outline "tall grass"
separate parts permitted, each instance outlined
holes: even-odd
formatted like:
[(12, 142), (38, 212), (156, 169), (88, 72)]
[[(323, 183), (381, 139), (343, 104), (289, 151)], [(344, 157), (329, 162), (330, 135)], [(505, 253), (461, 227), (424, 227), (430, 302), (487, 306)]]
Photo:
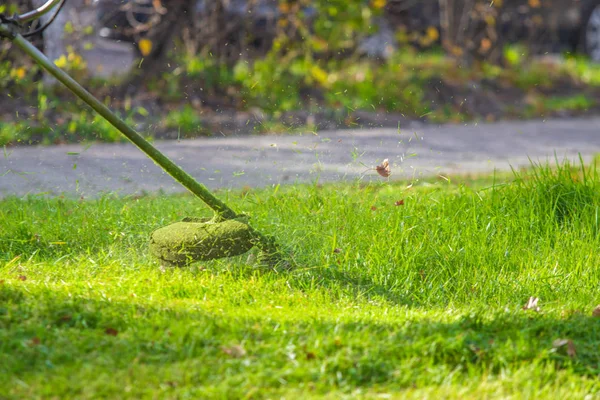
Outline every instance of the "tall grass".
[[(296, 266), (288, 272), (262, 270), (252, 262), (253, 255), (204, 263), (181, 269), (163, 269), (147, 255), (146, 244), (150, 230), (189, 215), (207, 215), (207, 210), (190, 196), (103, 197), (96, 200), (30, 197), (4, 199), (0, 204), (0, 386), (7, 397), (26, 398), (160, 397), (165, 398), (383, 397), (413, 398), (552, 397), (579, 398), (598, 395), (600, 320), (591, 315), (600, 295), (598, 218), (600, 182), (596, 168), (566, 164), (542, 165), (512, 175), (396, 183), (294, 186), (218, 194), (239, 209), (251, 212), (254, 226), (277, 237)], [(529, 297), (539, 297), (540, 311), (522, 309)]]

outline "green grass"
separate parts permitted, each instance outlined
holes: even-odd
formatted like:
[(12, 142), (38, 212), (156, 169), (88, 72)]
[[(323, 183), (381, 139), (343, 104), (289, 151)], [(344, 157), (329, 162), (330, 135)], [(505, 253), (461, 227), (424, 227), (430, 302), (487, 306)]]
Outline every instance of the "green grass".
[[(207, 215), (206, 208), (190, 196), (105, 197), (95, 200), (35, 197), (0, 201), (0, 385), (2, 398), (306, 398), (580, 398), (598, 396), (600, 365), (600, 320), (590, 313), (600, 301), (600, 178), (596, 170), (563, 165), (557, 169), (542, 167), (522, 175), (415, 182), (409, 189), (406, 183), (316, 185), (218, 193), (237, 209), (251, 212), (254, 226), (276, 235), (297, 266), (288, 272), (264, 271), (245, 257), (204, 263), (181, 269), (162, 269), (147, 255), (146, 242), (151, 230), (187, 215)], [(540, 312), (521, 309), (530, 296), (540, 297)], [(568, 354), (567, 346), (554, 346), (556, 339), (572, 340), (577, 354)]]

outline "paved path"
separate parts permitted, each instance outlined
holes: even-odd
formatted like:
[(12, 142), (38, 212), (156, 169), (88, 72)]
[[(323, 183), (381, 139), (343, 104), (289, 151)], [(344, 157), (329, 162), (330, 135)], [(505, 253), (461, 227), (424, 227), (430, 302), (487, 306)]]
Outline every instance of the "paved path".
[[(535, 160), (544, 160), (555, 156), (574, 158), (580, 153), (588, 160), (600, 151), (600, 118), (462, 125), (424, 126), (401, 129), (343, 130), (296, 136), (260, 136), (198, 139), (178, 142), (158, 142), (156, 146), (210, 188), (225, 187), (261, 186), (283, 183), (353, 179), (385, 158), (389, 158), (392, 165), (394, 178), (437, 174), (504, 170), (529, 164), (529, 157)], [(169, 192), (182, 191), (181, 187), (131, 144), (93, 144), (88, 147), (81, 145), (71, 145), (47, 147), (20, 147), (6, 149), (0, 160), (0, 196), (46, 193), (91, 196), (104, 192), (117, 192), (125, 194), (162, 190)], [(365, 178), (381, 179), (372, 171)]]

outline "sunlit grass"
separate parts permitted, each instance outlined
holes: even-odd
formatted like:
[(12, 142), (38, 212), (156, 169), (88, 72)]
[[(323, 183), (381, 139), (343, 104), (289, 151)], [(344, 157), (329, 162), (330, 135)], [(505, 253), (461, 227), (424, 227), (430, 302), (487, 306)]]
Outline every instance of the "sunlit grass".
[[(190, 196), (103, 197), (99, 200), (12, 198), (0, 201), (0, 395), (10, 398), (280, 398), (342, 397), (355, 398), (481, 398), (486, 397), (581, 398), (598, 392), (600, 321), (591, 315), (600, 298), (600, 236), (600, 180), (596, 170), (562, 165), (558, 169), (541, 166), (532, 172), (509, 175), (376, 184), (316, 185), (218, 193), (238, 210), (249, 211), (254, 226), (277, 237), (296, 267), (288, 272), (263, 270), (252, 262), (252, 256), (204, 263), (181, 269), (163, 269), (147, 255), (147, 237), (153, 229), (188, 215), (208, 215), (205, 206)], [(540, 312), (522, 310), (529, 296), (539, 297)], [(572, 340), (577, 354), (553, 343), (558, 339)]]

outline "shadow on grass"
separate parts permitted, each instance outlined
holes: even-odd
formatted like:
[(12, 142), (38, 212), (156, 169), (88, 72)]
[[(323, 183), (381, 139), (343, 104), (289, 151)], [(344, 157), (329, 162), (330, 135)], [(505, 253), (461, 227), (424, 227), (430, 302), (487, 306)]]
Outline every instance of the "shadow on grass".
[[(203, 310), (200, 305), (162, 306), (144, 304), (137, 301), (101, 300), (68, 296), (45, 289), (35, 294), (5, 284), (0, 286), (0, 374), (5, 386), (17, 378), (35, 387), (35, 382), (71, 379), (69, 389), (63, 389), (73, 395), (81, 394), (89, 383), (84, 381), (108, 373), (116, 383), (125, 380), (129, 375), (146, 367), (151, 369), (159, 381), (171, 379), (187, 370), (186, 384), (203, 385), (237, 384), (240, 395), (254, 386), (275, 390), (308, 382), (319, 385), (352, 388), (389, 384), (401, 389), (452, 371), (467, 375), (489, 373), (495, 374), (529, 365), (533, 368), (549, 367), (555, 370), (567, 370), (577, 375), (592, 377), (600, 373), (600, 319), (575, 313), (561, 318), (532, 313), (512, 313), (495, 311), (465, 313), (452, 322), (442, 322), (426, 318), (399, 318), (397, 323), (383, 323), (362, 317), (350, 322), (323, 318), (316, 319), (295, 314), (287, 315), (265, 310), (264, 315), (251, 317)], [(567, 346), (554, 346), (557, 339), (572, 340), (577, 354), (571, 354)], [(234, 344), (242, 344), (244, 351), (227, 349)]]

